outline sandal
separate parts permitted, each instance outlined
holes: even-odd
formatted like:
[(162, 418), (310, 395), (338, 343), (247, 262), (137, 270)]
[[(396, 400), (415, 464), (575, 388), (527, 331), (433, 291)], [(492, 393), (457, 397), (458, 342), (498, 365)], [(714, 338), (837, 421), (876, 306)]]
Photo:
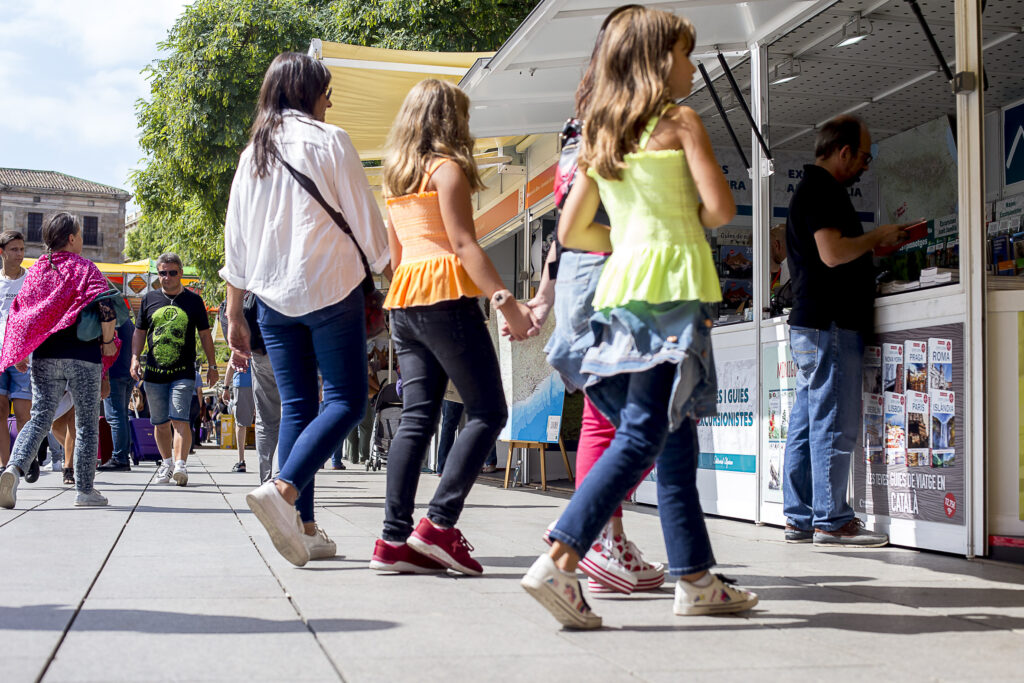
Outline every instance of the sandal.
[(66, 486), (75, 486), (74, 469), (69, 467), (64, 467), (62, 471), (63, 473), (63, 484)]
[(246, 471), (246, 464), (243, 460), (239, 462), (236, 462), (232, 469), (232, 472), (245, 473)]

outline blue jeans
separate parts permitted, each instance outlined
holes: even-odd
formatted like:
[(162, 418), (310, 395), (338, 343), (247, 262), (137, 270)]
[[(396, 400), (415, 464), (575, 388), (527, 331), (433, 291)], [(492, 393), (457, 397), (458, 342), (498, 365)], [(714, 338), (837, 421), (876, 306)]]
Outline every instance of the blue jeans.
[[(442, 474), (450, 451), (455, 440), (457, 430), (464, 411), (464, 404), (454, 401), (444, 400), (441, 413), (441, 422), (438, 440), (437, 465), (437, 474)], [(484, 462), (484, 466), (497, 464), (496, 446), (492, 446), (491, 450)]]
[(851, 459), (861, 429), (862, 375), (864, 343), (861, 333), (839, 328), (833, 325), (827, 330), (790, 326), (790, 344), (797, 371), (795, 400), (790, 418), (783, 473), (784, 513), (789, 524), (803, 530), (818, 529), (834, 532), (855, 517), (847, 498)]
[(422, 462), (435, 429), (449, 377), (464, 401), (468, 421), (449, 452), (444, 472), (426, 513), (429, 519), (442, 526), (455, 526), (463, 509), (465, 499), (508, 416), (496, 353), (479, 305), (475, 299), (462, 298), (426, 306), (391, 310), (392, 331), (403, 379), (402, 390), (403, 407), (400, 425), (389, 449), (383, 539), (390, 542), (405, 542), (413, 529), (413, 511)]
[[(296, 317), (283, 316), (262, 302), (258, 302), (257, 317), (274, 373), (281, 399), (281, 417), (278, 446), (279, 479), (299, 490), (296, 506), (304, 523), (314, 521), (314, 476), (364, 414), (368, 392), (363, 291), (358, 287), (339, 303)], [(318, 413), (318, 370), (323, 379), (323, 410)]]
[(109, 377), (110, 393), (104, 401), (104, 415), (112, 431), (113, 449), (112, 459), (115, 463), (128, 465), (131, 453), (131, 435), (128, 406), (129, 401), (134, 382), (131, 377)]
[(669, 560), (669, 573), (675, 576), (691, 574), (713, 567), (715, 562), (700, 503), (696, 480), (699, 449), (695, 421), (687, 416), (676, 431), (669, 432), (668, 406), (677, 369), (672, 363), (663, 363), (641, 372), (627, 374), (628, 386), (619, 411), (620, 424), (611, 443), (581, 483), (549, 536), (567, 544), (582, 558), (624, 498), (656, 461), (659, 515)]

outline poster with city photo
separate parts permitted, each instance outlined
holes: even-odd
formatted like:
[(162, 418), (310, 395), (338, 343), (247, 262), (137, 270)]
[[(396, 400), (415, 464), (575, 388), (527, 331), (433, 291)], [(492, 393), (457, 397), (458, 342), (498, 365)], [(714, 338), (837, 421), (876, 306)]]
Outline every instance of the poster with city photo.
[(796, 367), (789, 356), (787, 343), (764, 345), (762, 372), (762, 405), (767, 407), (762, 416), (761, 438), (766, 458), (761, 467), (762, 477), (763, 502), (782, 503), (782, 477), (786, 444), (788, 439), (793, 405), (795, 401)]
[[(906, 367), (900, 375), (905, 385), (902, 424), (894, 392), (886, 393), (883, 420), (885, 456), (879, 457), (868, 425), (876, 418), (865, 415), (865, 425), (854, 461), (854, 507), (858, 513), (958, 525), (965, 524), (964, 508), (966, 459), (964, 455), (965, 443), (962, 427), (965, 411), (964, 401), (963, 325), (956, 323), (886, 332), (877, 335), (876, 342), (883, 350), (883, 358), (889, 348), (892, 367), (896, 365), (895, 347), (901, 347), (904, 365), (914, 364), (915, 368)], [(911, 342), (928, 342), (928, 390), (921, 392), (913, 388), (919, 380), (919, 345)], [(885, 373), (884, 384), (896, 388), (894, 368)], [(949, 387), (945, 389), (929, 388), (933, 381)]]

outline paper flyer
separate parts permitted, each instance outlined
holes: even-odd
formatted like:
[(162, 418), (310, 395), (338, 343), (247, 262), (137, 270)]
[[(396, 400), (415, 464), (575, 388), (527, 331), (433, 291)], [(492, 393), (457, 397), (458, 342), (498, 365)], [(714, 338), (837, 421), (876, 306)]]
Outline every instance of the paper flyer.
[(863, 394), (881, 394), (883, 391), (882, 380), (882, 350), (880, 346), (865, 346), (863, 362)]
[(882, 346), (883, 376), (883, 386), (884, 392), (902, 394), (904, 390), (904, 372), (903, 368), (904, 358), (904, 349), (903, 344), (887, 343)]
[(950, 467), (956, 462), (955, 453), (955, 393), (950, 391), (932, 390), (930, 394), (931, 432), (930, 438), (931, 446), (931, 467)]
[(906, 434), (906, 410), (905, 397), (902, 393), (886, 392), (884, 396), (885, 444), (885, 461), (887, 465), (905, 465), (907, 441)]
[(865, 461), (869, 463), (884, 463), (884, 398), (882, 394), (871, 394), (865, 393), (863, 397), (864, 415), (864, 447)]
[(904, 347), (905, 391), (928, 392), (928, 345), (926, 341), (917, 341), (907, 340)]
[(953, 363), (952, 352), (952, 341), (948, 339), (928, 338), (928, 373), (929, 381), (928, 390), (953, 391), (952, 367)]
[(912, 467), (927, 467), (931, 465), (930, 448), (930, 420), (929, 397), (927, 393), (909, 390), (905, 393), (906, 411), (907, 457), (907, 466)]

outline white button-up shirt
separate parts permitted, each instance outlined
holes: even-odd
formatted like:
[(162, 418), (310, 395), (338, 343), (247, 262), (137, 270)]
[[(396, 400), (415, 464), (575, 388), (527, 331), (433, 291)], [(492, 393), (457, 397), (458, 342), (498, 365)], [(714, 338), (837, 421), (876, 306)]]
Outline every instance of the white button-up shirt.
[[(253, 150), (250, 144), (243, 152), (231, 186), (225, 229), (225, 265), (218, 273), (229, 285), (254, 292), (264, 303), (285, 316), (298, 317), (334, 304), (347, 297), (366, 275), (353, 240), (338, 227), (330, 216), (279, 162), (272, 165), (267, 176), (260, 178), (254, 175)], [(311, 178), (330, 207), (341, 210), (374, 272), (380, 273), (390, 260), (386, 229), (356, 151), (347, 133), (338, 127), (319, 122), (296, 111), (288, 111), (275, 137), (281, 156), (297, 170)]]

